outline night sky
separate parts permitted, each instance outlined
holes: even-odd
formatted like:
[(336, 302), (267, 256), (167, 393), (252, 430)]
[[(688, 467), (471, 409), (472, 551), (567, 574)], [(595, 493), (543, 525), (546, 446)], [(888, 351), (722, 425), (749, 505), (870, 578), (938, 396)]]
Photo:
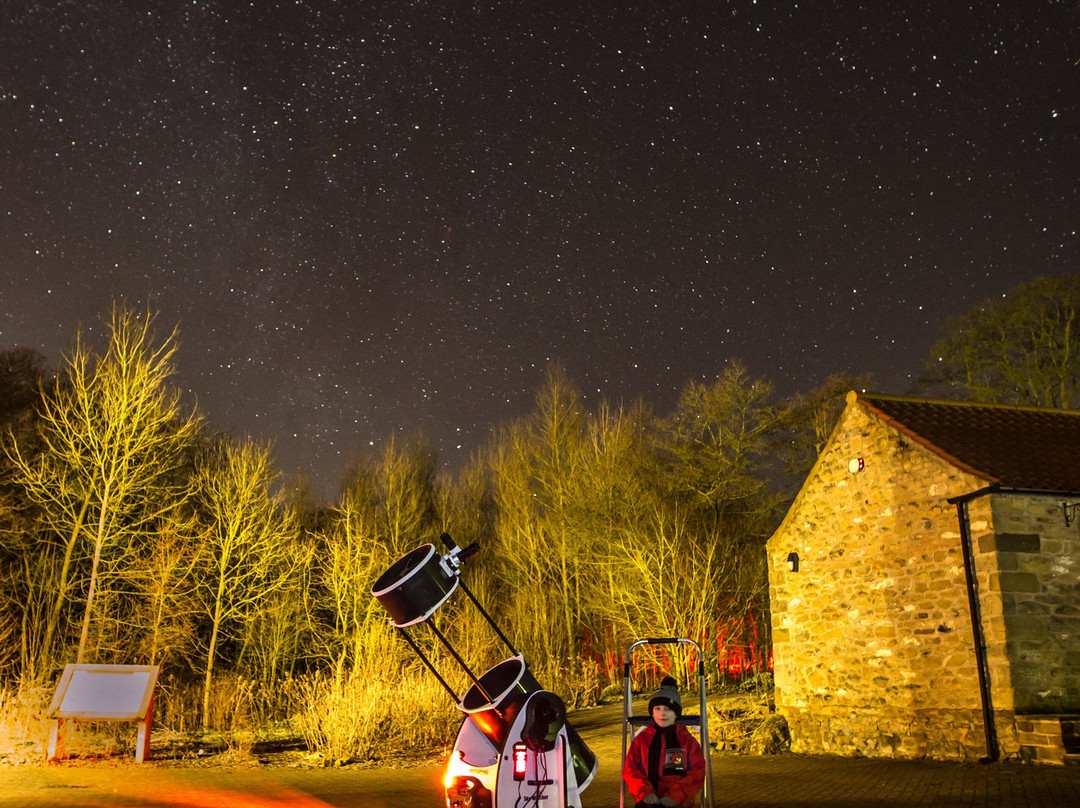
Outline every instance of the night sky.
[(214, 2), (65, 1), (0, 3), (0, 347), (34, 346), (56, 364), (78, 328), (97, 334), (115, 299), (158, 311), (161, 332), (179, 326), (178, 382), (213, 427), (274, 442), (281, 472), (305, 471), (320, 494), (332, 496), (350, 459), (400, 433), (426, 432), (449, 470), (458, 468), (500, 423), (530, 412), (549, 360), (560, 360), (590, 402), (644, 398), (665, 414), (688, 379), (713, 380), (733, 357), (786, 393), (811, 390), (833, 372), (875, 373), (879, 392), (908, 393), (947, 317), (1038, 276), (1080, 273), (1080, 5), (1076, 2), (641, 2)]

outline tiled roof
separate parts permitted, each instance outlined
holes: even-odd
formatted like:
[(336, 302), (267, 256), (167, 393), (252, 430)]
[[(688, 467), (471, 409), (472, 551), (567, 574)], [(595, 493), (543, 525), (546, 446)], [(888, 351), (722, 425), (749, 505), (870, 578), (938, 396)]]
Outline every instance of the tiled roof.
[(1062, 492), (1080, 492), (1080, 411), (998, 405), (868, 394), (848, 393), (848, 403), (856, 400), (870, 412), (953, 464), (993, 483), (1009, 488)]

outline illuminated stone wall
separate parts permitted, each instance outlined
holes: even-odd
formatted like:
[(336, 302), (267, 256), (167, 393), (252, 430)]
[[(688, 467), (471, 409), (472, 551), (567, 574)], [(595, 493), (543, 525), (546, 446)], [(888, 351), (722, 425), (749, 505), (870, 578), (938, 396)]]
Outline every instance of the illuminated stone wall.
[[(768, 543), (777, 710), (790, 722), (793, 751), (910, 758), (977, 759), (987, 754), (957, 511), (946, 499), (984, 489), (986, 482), (953, 466), (869, 414), (850, 398), (844, 415), (780, 528)], [(1029, 577), (998, 568), (989, 497), (978, 497), (969, 506), (999, 743), (1004, 755), (1017, 753), (1010, 670), (1006, 654), (1006, 618), (998, 592), (1002, 586), (1031, 585)], [(798, 553), (799, 571), (788, 571), (789, 553)]]

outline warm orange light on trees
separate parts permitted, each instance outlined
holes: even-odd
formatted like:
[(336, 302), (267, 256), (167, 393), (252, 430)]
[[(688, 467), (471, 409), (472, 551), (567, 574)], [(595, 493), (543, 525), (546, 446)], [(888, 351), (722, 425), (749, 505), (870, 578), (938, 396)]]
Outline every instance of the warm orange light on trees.
[(60, 384), (43, 398), (40, 414), (44, 450), (36, 455), (26, 453), (17, 439), (7, 448), (16, 481), (39, 508), (44, 525), (58, 538), (52, 604), (47, 615), (35, 668), (43, 675), (53, 659), (56, 631), (76, 585), (78, 556), (87, 545), (91, 556), (76, 662), (84, 661), (103, 565), (141, 536), (155, 531), (187, 497), (185, 481), (177, 472), (198, 429), (197, 418), (180, 412), (179, 392), (169, 387), (175, 349), (175, 333), (156, 346), (153, 341), (153, 316), (114, 307), (109, 327), (109, 342), (104, 355), (87, 348), (80, 335), (62, 371)]
[(272, 488), (277, 477), (271, 467), (269, 450), (246, 439), (239, 443), (221, 441), (203, 454), (197, 464), (194, 484), (196, 509), (201, 527), (196, 528), (208, 562), (201, 583), (201, 591), (210, 629), (203, 689), (203, 727), (208, 728), (211, 688), (217, 655), (222, 639), (252, 616), (290, 580), (296, 567), (306, 561), (296, 541), (295, 513)]

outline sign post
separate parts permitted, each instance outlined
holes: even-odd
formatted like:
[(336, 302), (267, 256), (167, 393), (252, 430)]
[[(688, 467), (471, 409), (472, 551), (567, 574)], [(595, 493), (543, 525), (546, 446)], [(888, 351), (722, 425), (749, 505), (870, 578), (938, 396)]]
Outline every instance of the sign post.
[(70, 736), (71, 722), (76, 720), (137, 721), (136, 761), (141, 763), (149, 757), (154, 694), (159, 666), (121, 665), (67, 664), (46, 715), (56, 721), (51, 727), (47, 758), (49, 761), (66, 757), (66, 743)]

